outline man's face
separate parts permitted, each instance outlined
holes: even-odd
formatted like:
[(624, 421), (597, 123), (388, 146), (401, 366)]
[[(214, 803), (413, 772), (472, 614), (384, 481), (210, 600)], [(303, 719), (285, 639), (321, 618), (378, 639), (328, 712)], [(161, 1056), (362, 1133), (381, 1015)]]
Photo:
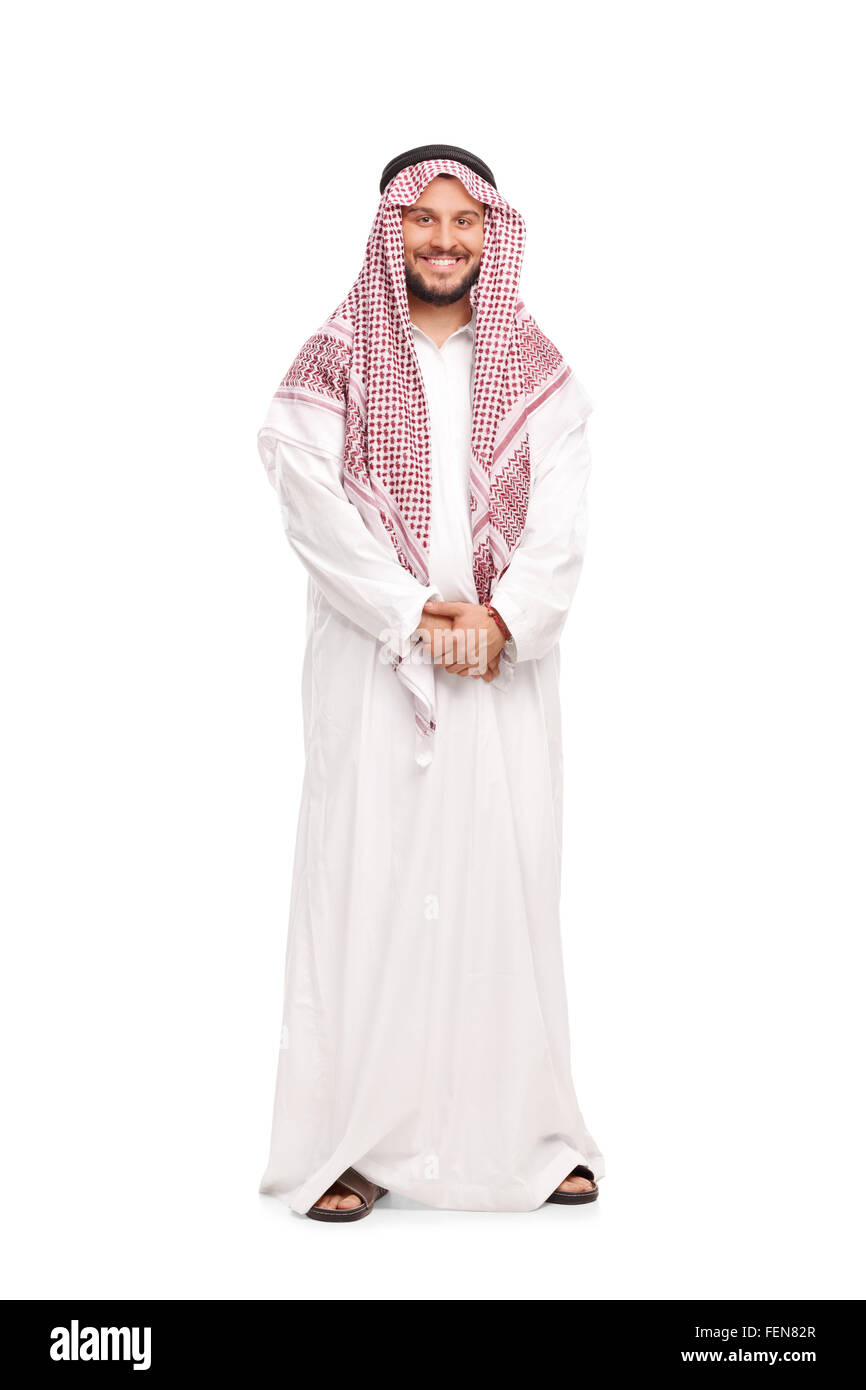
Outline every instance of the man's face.
[(432, 304), (447, 305), (464, 297), (480, 273), (483, 244), (484, 205), (473, 198), (458, 179), (437, 176), (423, 191), (416, 204), (402, 209), (402, 223), (406, 270), (407, 289), (418, 298)]

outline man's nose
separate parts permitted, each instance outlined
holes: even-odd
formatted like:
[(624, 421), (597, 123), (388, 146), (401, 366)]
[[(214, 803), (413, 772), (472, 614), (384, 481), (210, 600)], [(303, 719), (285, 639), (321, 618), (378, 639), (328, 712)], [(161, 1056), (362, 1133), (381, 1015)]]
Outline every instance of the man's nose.
[(447, 229), (434, 229), (431, 239), (431, 248), (443, 254), (448, 254), (457, 250), (457, 244)]

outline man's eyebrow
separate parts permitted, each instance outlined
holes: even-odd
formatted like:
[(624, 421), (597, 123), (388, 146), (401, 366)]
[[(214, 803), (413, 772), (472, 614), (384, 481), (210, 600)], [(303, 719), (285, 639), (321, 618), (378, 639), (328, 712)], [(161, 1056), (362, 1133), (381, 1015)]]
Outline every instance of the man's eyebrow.
[[(425, 206), (413, 206), (405, 209), (410, 212), (421, 212), (436, 215), (436, 210)], [(479, 212), (473, 208), (454, 213), (453, 215), (458, 217), (473, 216), (480, 216)]]

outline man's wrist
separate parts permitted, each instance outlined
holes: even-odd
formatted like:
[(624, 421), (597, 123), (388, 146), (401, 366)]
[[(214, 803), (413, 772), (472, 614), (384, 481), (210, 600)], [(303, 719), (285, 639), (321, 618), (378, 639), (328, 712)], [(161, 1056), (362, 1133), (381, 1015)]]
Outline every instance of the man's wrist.
[(490, 597), (490, 604), (497, 612), (509, 630), (509, 637), (503, 649), (503, 655), (511, 662), (518, 662), (521, 634), (524, 627), (524, 615), (520, 606), (505, 589), (500, 595), (498, 585)]
[(505, 642), (512, 640), (512, 635), (507, 625), (499, 612), (493, 605), (489, 603), (485, 605), (487, 612), (501, 632)]

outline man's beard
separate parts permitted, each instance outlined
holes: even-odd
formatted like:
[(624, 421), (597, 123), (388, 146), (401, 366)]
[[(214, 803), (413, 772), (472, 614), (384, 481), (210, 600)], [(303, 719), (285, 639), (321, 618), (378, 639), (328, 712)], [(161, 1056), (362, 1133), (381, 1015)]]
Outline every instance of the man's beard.
[(480, 275), (481, 261), (480, 256), (475, 266), (451, 288), (443, 289), (431, 288), (407, 263), (406, 268), (406, 279), (407, 289), (420, 300), (438, 306), (442, 306), (454, 303), (463, 298)]

